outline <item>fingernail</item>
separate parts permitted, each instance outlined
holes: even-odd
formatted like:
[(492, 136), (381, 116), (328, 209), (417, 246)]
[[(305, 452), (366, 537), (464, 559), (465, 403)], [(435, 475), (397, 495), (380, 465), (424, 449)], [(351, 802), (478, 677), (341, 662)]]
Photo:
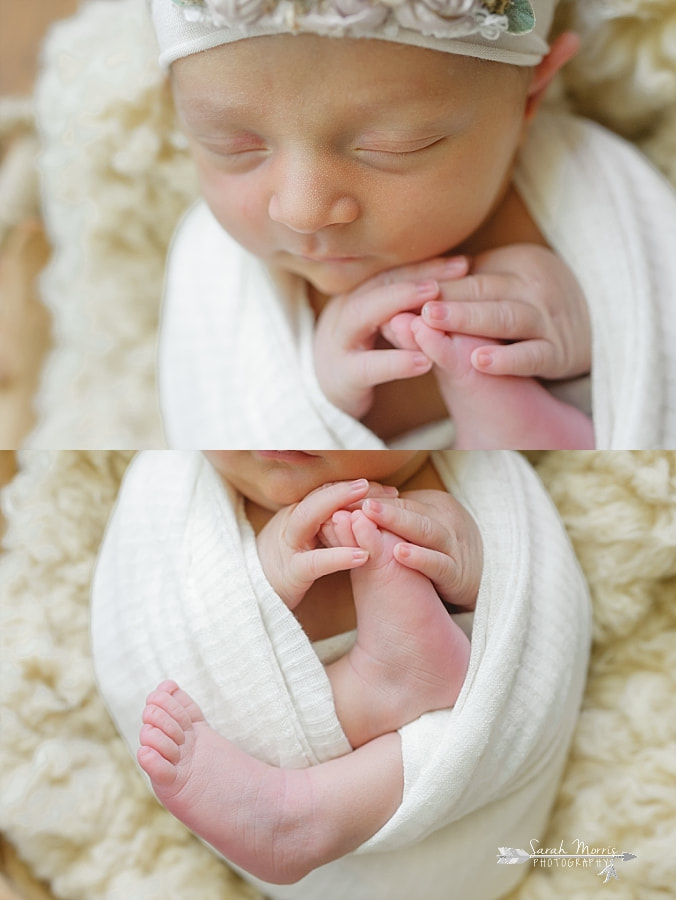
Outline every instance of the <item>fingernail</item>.
[(363, 507), (372, 512), (378, 514), (382, 512), (383, 506), (379, 501), (370, 498), (364, 501)]
[(478, 350), (473, 355), (473, 362), (476, 368), (487, 368), (491, 366), (493, 361), (493, 356), (491, 352), (487, 350)]
[(410, 558), (412, 554), (410, 546), (403, 543), (401, 543), (395, 546), (396, 555), (401, 558)]
[(352, 492), (356, 492), (360, 490), (363, 490), (368, 487), (368, 483), (367, 479), (361, 479), (354, 480), (350, 484), (350, 489)]
[(432, 363), (430, 359), (423, 354), (415, 354), (413, 361), (414, 368), (420, 370), (424, 371), (432, 367)]
[(390, 485), (383, 485), (383, 492), (388, 496), (392, 496), (396, 497), (399, 495), (399, 491), (397, 487)]
[(424, 319), (436, 322), (442, 322), (447, 320), (448, 316), (445, 304), (441, 303), (427, 302), (422, 309), (422, 315)]
[(437, 296), (439, 292), (439, 286), (437, 281), (433, 280), (427, 280), (416, 283), (416, 295), (422, 299), (428, 299)]
[(359, 549), (354, 549), (352, 552), (353, 561), (358, 562), (365, 562), (368, 558), (369, 555), (367, 551)]
[(454, 257), (447, 260), (444, 266), (444, 273), (450, 276), (457, 275), (467, 270), (467, 258), (463, 256), (459, 257)]

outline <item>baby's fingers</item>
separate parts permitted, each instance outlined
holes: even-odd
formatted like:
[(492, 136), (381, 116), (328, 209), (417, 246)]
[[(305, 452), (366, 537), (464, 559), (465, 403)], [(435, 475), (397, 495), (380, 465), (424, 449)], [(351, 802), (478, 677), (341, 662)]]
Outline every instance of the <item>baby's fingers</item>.
[(362, 508), (365, 514), (380, 527), (397, 535), (405, 541), (440, 551), (447, 552), (449, 548), (450, 535), (448, 529), (426, 513), (413, 508), (415, 502), (404, 499), (382, 502), (378, 500), (369, 498), (363, 502)]
[[(334, 328), (333, 339), (349, 348), (364, 348), (372, 345), (372, 340), (379, 332), (383, 324), (399, 313), (419, 310), (425, 302), (435, 299), (439, 294), (439, 284), (435, 279), (418, 282), (395, 282), (390, 285), (377, 286), (367, 292), (360, 289), (347, 298), (343, 298), (339, 320)], [(327, 315), (329, 308), (328, 304), (322, 315)]]
[(454, 257), (442, 257), (410, 264), (382, 272), (366, 282), (359, 288), (359, 292), (381, 285), (388, 285), (401, 281), (418, 281), (426, 279), (434, 279), (440, 281), (444, 281), (462, 278), (467, 275), (470, 267), (470, 259), (464, 255)]
[(542, 331), (541, 313), (533, 306), (519, 301), (497, 300), (489, 300), (478, 302), (458, 302), (445, 300), (428, 302), (422, 308), (422, 319), (429, 327), (444, 331), (504, 340), (514, 340), (535, 337)]
[(432, 368), (432, 362), (426, 355), (419, 350), (415, 351), (394, 349), (390, 350), (382, 349), (354, 353), (351, 363), (351, 377), (358, 385), (374, 387), (380, 384), (397, 380), (406, 379), (424, 374)]
[(337, 510), (347, 508), (369, 496), (397, 496), (397, 490), (392, 487), (370, 482), (366, 479), (362, 478), (351, 481), (331, 482), (314, 490), (298, 503), (289, 517), (286, 529), (286, 541), (293, 548), (308, 548), (312, 547), (323, 526)]
[(471, 361), (474, 368), (482, 372), (495, 375), (508, 375), (528, 377), (557, 377), (554, 373), (556, 363), (554, 347), (546, 340), (528, 340), (505, 345), (491, 345), (476, 348), (471, 355)]
[(441, 552), (412, 544), (402, 542), (396, 545), (393, 550), (393, 554), (396, 560), (408, 568), (413, 569), (427, 577), (435, 586), (440, 595), (445, 602), (461, 606), (472, 605), (475, 598), (468, 597), (465, 589), (463, 571), (454, 558)]
[(294, 555), (291, 567), (291, 575), (295, 585), (300, 590), (306, 590), (318, 579), (326, 575), (356, 568), (364, 564), (368, 558), (368, 552), (358, 547), (330, 547), (301, 552)]

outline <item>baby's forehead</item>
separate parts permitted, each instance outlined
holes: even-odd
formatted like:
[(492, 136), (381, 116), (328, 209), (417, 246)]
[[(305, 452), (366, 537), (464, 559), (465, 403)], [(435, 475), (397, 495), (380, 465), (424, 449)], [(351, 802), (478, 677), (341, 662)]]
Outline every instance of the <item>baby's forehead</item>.
[(265, 96), (296, 94), (299, 99), (316, 94), (328, 96), (338, 105), (350, 100), (355, 107), (369, 102), (382, 105), (414, 98), (419, 102), (439, 96), (449, 98), (497, 89), (506, 82), (514, 81), (514, 74), (528, 72), (521, 67), (376, 39), (334, 38), (316, 35), (272, 35), (248, 39), (215, 47), (177, 60), (171, 66), (172, 83), (175, 91), (186, 103), (208, 112), (211, 105), (217, 110), (226, 106), (233, 109)]

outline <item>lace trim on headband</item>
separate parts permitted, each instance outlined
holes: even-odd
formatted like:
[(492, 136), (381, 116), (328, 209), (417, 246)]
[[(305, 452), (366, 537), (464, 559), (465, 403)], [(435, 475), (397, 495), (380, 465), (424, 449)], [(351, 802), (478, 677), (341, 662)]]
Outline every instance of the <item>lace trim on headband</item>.
[(487, 40), (497, 40), (502, 33), (523, 34), (532, 31), (535, 25), (535, 16), (529, 0), (171, 0), (182, 8), (186, 20), (218, 27), (241, 27), (255, 23), (264, 26), (276, 26), (279, 30), (320, 32), (332, 35), (356, 34), (382, 29), (385, 33), (391, 29), (394, 35), (400, 26), (439, 38), (456, 38), (476, 34)]

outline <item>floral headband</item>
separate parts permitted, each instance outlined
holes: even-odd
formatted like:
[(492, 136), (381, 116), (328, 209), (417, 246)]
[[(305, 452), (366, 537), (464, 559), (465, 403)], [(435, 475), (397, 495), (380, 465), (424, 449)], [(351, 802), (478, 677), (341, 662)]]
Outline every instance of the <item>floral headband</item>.
[(311, 33), (339, 37), (365, 37), (403, 43), (520, 65), (536, 65), (548, 51), (546, 39), (557, 0), (150, 0), (153, 19), (160, 46), (160, 63), (166, 67), (179, 58), (226, 43), (250, 37), (283, 33)]

